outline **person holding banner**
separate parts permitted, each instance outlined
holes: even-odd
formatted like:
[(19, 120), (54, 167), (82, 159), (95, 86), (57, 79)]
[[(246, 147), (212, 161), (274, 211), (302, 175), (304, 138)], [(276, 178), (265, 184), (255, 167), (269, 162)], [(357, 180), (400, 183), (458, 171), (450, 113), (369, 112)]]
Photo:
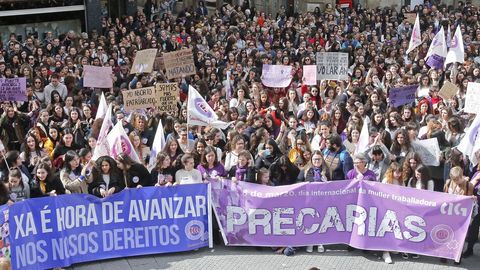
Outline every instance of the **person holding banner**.
[(121, 184), (122, 174), (120, 170), (118, 169), (116, 161), (112, 157), (108, 156), (103, 156), (96, 160), (95, 164), (92, 168), (91, 175), (91, 182), (88, 187), (89, 193), (100, 198), (103, 198), (119, 192), (123, 189)]
[(88, 185), (90, 178), (86, 176), (86, 172), (89, 166), (81, 166), (80, 162), (80, 158), (76, 152), (72, 150), (70, 150), (65, 153), (63, 168), (60, 172), (60, 178), (66, 190), (66, 194), (75, 193), (79, 193), (88, 194)]
[(123, 188), (140, 188), (146, 186), (153, 186), (151, 179), (151, 175), (143, 164), (136, 163), (128, 154), (124, 153), (120, 153), (116, 158), (117, 166), (123, 174), (121, 180), (125, 180), (120, 182)]
[(157, 154), (156, 160), (156, 164), (155, 168), (152, 169), (151, 174), (152, 181), (155, 182), (155, 186), (170, 186), (174, 184), (175, 169), (172, 167), (170, 157), (165, 153), (162, 152)]
[(227, 176), (227, 174), (224, 167), (217, 157), (217, 150), (211, 146), (207, 146), (204, 151), (204, 154), (202, 155), (200, 165), (197, 166), (197, 170), (201, 173), (204, 181), (207, 181), (212, 178), (218, 178)]
[(34, 172), (34, 178), (31, 184), (31, 196), (32, 198), (48, 196), (55, 196), (65, 194), (65, 189), (59, 177), (54, 174), (53, 168), (49, 164), (45, 162), (41, 162), (35, 167)]
[(181, 161), (183, 168), (179, 170), (175, 173), (175, 185), (191, 184), (198, 183), (202, 183), (203, 179), (201, 174), (198, 170), (194, 168), (194, 160), (193, 156), (189, 154), (186, 154), (182, 156)]
[(240, 181), (244, 181), (254, 183), (255, 181), (255, 176), (256, 172), (250, 152), (243, 150), (245, 151), (241, 151), (238, 155), (238, 160), (237, 164), (232, 167), (229, 172), (228, 175), (234, 182)]

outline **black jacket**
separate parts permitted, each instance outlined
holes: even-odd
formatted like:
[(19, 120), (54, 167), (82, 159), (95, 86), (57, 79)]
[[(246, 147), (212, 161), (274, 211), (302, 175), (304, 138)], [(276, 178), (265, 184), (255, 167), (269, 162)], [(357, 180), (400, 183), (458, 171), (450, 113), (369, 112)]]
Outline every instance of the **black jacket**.
[(43, 193), (40, 187), (40, 183), (35, 179), (32, 180), (30, 184), (31, 193), (30, 197), (33, 198), (49, 196), (49, 193), (54, 190), (55, 190), (56, 194), (59, 195), (65, 194), (65, 189), (62, 182), (57, 174), (55, 174), (51, 179), (46, 181), (46, 184), (45, 193)]
[[(254, 183), (255, 181), (256, 171), (254, 167), (248, 167), (247, 169), (245, 179), (244, 177), (243, 181), (248, 182)], [(235, 177), (236, 175), (237, 167), (235, 164), (230, 170), (228, 174), (228, 177)], [(240, 182), (240, 179), (236, 179), (239, 180)]]
[[(151, 176), (147, 169), (141, 164), (133, 164), (127, 172), (123, 177), (120, 182), (123, 188), (127, 187), (130, 188), (135, 188), (139, 185), (144, 186), (151, 186), (155, 185), (153, 184)], [(126, 187), (125, 185), (125, 181), (127, 185)]]
[(117, 193), (124, 189), (122, 184), (121, 186), (121, 182), (123, 179), (121, 174), (115, 175), (110, 174), (110, 179), (108, 187), (104, 180), (103, 179), (103, 175), (99, 174), (93, 178), (91, 183), (89, 185), (89, 193), (95, 196), (102, 198), (100, 191), (103, 187), (106, 191), (111, 188), (115, 188), (114, 194), (115, 193)]

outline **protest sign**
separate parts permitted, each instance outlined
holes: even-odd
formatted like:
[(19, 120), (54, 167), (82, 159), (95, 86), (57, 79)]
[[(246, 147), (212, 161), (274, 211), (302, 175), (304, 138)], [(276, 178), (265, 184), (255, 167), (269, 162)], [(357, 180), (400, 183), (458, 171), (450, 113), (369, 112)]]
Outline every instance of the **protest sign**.
[(147, 88), (142, 88), (122, 91), (124, 106), (125, 111), (129, 112), (138, 109), (143, 109), (157, 106), (156, 105), (156, 92), (154, 87), (145, 87)]
[(177, 110), (177, 102), (179, 95), (180, 88), (179, 90), (177, 83), (161, 83), (156, 85), (156, 101), (157, 101), (156, 105), (159, 112), (173, 112)]
[(348, 53), (330, 52), (319, 52), (316, 54), (317, 72), (317, 80), (347, 80), (349, 76), (348, 75), (349, 66)]
[(166, 75), (168, 79), (180, 78), (184, 76), (192, 75), (196, 73), (192, 51), (192, 49), (183, 49), (185, 50), (176, 51), (168, 53), (163, 53), (163, 59), (166, 72)]
[(24, 77), (20, 77), (18, 78), (0, 78), (0, 101), (27, 101), (26, 90), (26, 78)]
[(471, 113), (475, 114), (479, 112), (480, 108), (480, 83), (478, 83), (468, 82), (466, 95), (465, 97), (465, 101), (464, 112), (467, 113)]
[(264, 64), (262, 69), (262, 73), (261, 78), (263, 85), (270, 87), (275, 87), (284, 88), (289, 86), (291, 82), (292, 78), (292, 66), (282, 65), (268, 65)]
[(473, 200), (469, 197), (416, 189), (370, 181), (360, 180), (337, 181), (322, 183), (303, 183), (292, 185), (274, 187), (249, 183), (241, 181), (233, 184), (231, 180), (212, 181), (212, 201), (225, 243), (234, 246), (266, 246), (270, 247), (301, 246), (325, 244), (346, 244), (356, 248), (367, 250), (386, 250), (441, 257), (456, 260), (460, 259), (473, 208)]
[(102, 67), (87, 65), (85, 66), (84, 67), (84, 73), (83, 86), (85, 87), (108, 88), (112, 88), (113, 86), (112, 75), (112, 71), (111, 67)]
[(439, 146), (437, 138), (429, 138), (431, 139), (417, 140), (412, 143), (416, 153), (418, 153), (424, 165), (431, 166), (439, 166), (440, 164), (440, 156), (441, 152)]
[(147, 49), (145, 50), (137, 51), (132, 68), (130, 72), (130, 74), (144, 73), (148, 73), (152, 72), (157, 52), (157, 49)]
[(389, 94), (389, 99), (390, 105), (391, 103), (393, 107), (398, 107), (415, 101), (415, 95), (418, 88), (418, 85), (410, 85), (412, 86), (407, 86), (403, 87), (395, 88), (390, 89)]
[(303, 68), (303, 83), (306, 85), (316, 85), (317, 81), (317, 74), (316, 65), (304, 65)]
[(127, 189), (104, 199), (85, 194), (79, 194), (31, 199), (15, 203), (9, 210), (9, 240), (11, 247), (12, 269), (48, 269), (67, 266), (76, 263), (113, 258), (192, 250), (211, 245), (210, 228), (210, 207), (208, 197), (208, 184), (192, 184), (166, 188), (146, 187), (139, 189)]
[(439, 94), (439, 96), (446, 100), (450, 99), (451, 98), (456, 95), (458, 91), (458, 87), (454, 84), (448, 81), (445, 81), (443, 85), (438, 94)]

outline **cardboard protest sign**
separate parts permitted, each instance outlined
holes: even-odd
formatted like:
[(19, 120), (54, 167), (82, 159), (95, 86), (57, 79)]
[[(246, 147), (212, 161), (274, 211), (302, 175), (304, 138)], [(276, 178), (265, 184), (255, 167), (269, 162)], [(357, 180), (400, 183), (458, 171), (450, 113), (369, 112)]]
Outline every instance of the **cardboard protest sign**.
[(111, 67), (102, 67), (87, 65), (85, 66), (84, 67), (84, 75), (83, 86), (85, 87), (108, 88), (112, 88), (113, 86), (112, 76), (112, 71)]
[(444, 99), (449, 99), (456, 95), (458, 91), (458, 87), (454, 84), (448, 81), (445, 81), (443, 85), (438, 94)]
[(156, 104), (158, 112), (172, 112), (177, 110), (177, 101), (179, 94), (179, 89), (177, 83), (164, 83), (160, 84), (156, 84)]
[(292, 78), (292, 66), (280, 65), (267, 65), (263, 64), (261, 79), (263, 84), (268, 87), (277, 87), (284, 88), (289, 86), (291, 82)]
[(0, 100), (3, 101), (27, 101), (26, 90), (26, 79), (25, 77), (22, 77), (18, 78), (0, 78)]
[(480, 83), (477, 83), (469, 82), (467, 86), (467, 90), (465, 100), (464, 112), (476, 114), (480, 111)]
[(348, 57), (348, 53), (330, 52), (320, 52), (316, 54), (317, 68), (317, 80), (347, 80), (349, 76), (348, 77), (349, 64)]
[(186, 49), (184, 50), (176, 51), (168, 53), (163, 54), (164, 65), (166, 70), (166, 75), (168, 79), (181, 78), (179, 77), (185, 76), (192, 75), (196, 73), (192, 51), (192, 49)]
[(303, 66), (303, 83), (306, 85), (316, 85), (317, 81), (317, 74), (316, 65), (307, 65)]
[(156, 93), (154, 87), (145, 87), (147, 88), (142, 88), (122, 91), (124, 106), (125, 111), (129, 112), (138, 109), (143, 109), (157, 106), (156, 105)]
[(137, 51), (134, 62), (131, 69), (130, 74), (143, 73), (148, 73), (152, 72), (157, 52), (157, 49), (147, 49), (145, 50)]
[(419, 140), (415, 141), (413, 144), (416, 153), (418, 153), (424, 165), (431, 166), (439, 166), (440, 164), (440, 156), (441, 152), (439, 146), (437, 138), (429, 138), (431, 139)]
[(412, 102), (415, 101), (415, 95), (418, 88), (418, 85), (412, 85), (410, 86), (395, 88), (390, 89), (389, 94), (389, 99), (390, 105), (391, 103), (393, 107), (398, 107)]

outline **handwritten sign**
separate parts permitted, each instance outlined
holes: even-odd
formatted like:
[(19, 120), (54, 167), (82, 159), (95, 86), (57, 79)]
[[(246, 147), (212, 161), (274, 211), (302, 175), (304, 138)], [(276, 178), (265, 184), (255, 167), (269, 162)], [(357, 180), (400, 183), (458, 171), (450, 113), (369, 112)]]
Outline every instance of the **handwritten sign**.
[(184, 76), (192, 75), (196, 73), (192, 51), (191, 49), (187, 49), (183, 50), (177, 51), (163, 54), (164, 65), (166, 70), (166, 75), (168, 79), (180, 78)]
[(413, 145), (413, 149), (414, 147), (416, 153), (418, 153), (424, 165), (431, 166), (439, 166), (440, 164), (440, 156), (441, 152), (439, 146), (437, 138), (429, 138), (431, 139), (419, 140), (414, 142)]
[(454, 84), (448, 81), (445, 81), (443, 85), (438, 94), (444, 99), (446, 100), (451, 98), (456, 95), (458, 91), (458, 87)]
[(157, 49), (147, 49), (145, 50), (137, 51), (135, 58), (130, 74), (144, 73), (148, 73), (152, 72), (157, 52)]
[(316, 65), (307, 65), (303, 66), (303, 83), (306, 85), (316, 85), (317, 81), (317, 74)]
[(3, 101), (27, 101), (26, 90), (26, 79), (25, 77), (22, 77), (18, 78), (0, 78), (0, 100)]
[(277, 87), (284, 88), (289, 86), (291, 82), (292, 78), (292, 66), (280, 65), (263, 65), (262, 70), (262, 74), (261, 79), (263, 84), (268, 87)]
[(145, 87), (147, 88), (142, 88), (130, 90), (126, 90), (122, 91), (123, 98), (124, 104), (124, 109), (128, 112), (138, 109), (143, 109), (157, 106), (156, 105), (156, 93), (154, 87)]
[(179, 89), (177, 83), (163, 83), (156, 85), (156, 101), (157, 101), (156, 105), (159, 112), (172, 112), (177, 111), (177, 101), (179, 94)]
[(320, 80), (347, 80), (349, 76), (348, 77), (349, 64), (348, 57), (348, 53), (328, 52), (320, 52), (316, 54), (317, 66), (317, 79)]
[(84, 75), (83, 86), (86, 87), (109, 88), (113, 87), (112, 75), (112, 71), (111, 67), (102, 67), (86, 65), (85, 67), (84, 65)]
[(464, 112), (476, 114), (480, 111), (480, 83), (477, 83), (469, 82), (467, 86), (467, 90), (465, 100)]
[(418, 86), (419, 85), (412, 85), (410, 86), (402, 87), (398, 88), (394, 88), (390, 89), (389, 95), (389, 99), (391, 105), (395, 107), (398, 107), (412, 102), (415, 101), (415, 96)]

